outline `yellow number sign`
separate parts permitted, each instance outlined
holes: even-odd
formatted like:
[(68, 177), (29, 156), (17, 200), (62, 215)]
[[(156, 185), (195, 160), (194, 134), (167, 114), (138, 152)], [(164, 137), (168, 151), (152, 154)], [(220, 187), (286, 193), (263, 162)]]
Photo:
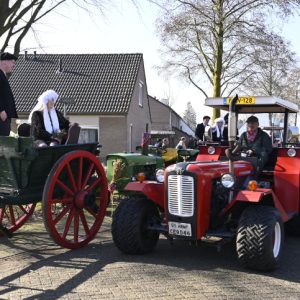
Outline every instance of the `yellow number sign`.
[[(255, 104), (255, 97), (253, 96), (249, 96), (245, 97), (239, 97), (236, 104), (239, 105), (250, 105)], [(224, 105), (229, 105), (232, 99), (232, 97), (228, 97), (230, 98), (223, 98), (223, 101)]]

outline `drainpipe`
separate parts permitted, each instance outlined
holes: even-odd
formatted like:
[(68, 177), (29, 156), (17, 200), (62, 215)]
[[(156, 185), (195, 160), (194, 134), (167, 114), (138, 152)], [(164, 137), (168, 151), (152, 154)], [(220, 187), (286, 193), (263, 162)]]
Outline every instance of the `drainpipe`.
[(129, 130), (129, 152), (132, 152), (132, 135), (133, 129), (133, 125), (131, 122)]

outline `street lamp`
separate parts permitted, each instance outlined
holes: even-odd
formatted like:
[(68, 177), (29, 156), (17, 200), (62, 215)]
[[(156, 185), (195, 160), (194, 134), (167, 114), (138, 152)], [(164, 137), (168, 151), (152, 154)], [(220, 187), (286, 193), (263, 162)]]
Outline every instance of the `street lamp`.
[(75, 99), (70, 97), (63, 97), (58, 101), (63, 104), (63, 108), (64, 112), (63, 114), (66, 119), (66, 107), (67, 105), (71, 105), (75, 104)]

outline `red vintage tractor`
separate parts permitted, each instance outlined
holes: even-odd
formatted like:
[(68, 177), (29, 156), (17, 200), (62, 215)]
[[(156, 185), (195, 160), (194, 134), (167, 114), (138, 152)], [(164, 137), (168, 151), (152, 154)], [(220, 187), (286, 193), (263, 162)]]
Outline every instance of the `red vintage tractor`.
[(112, 231), (114, 243), (122, 252), (130, 254), (141, 254), (151, 252), (155, 247), (161, 233), (171, 240), (178, 239), (196, 243), (214, 237), (226, 241), (230, 240), (235, 241), (238, 260), (246, 267), (262, 271), (272, 270), (278, 266), (282, 252), (285, 227), (294, 233), (300, 234), (299, 200), (300, 166), (300, 146), (296, 141), (292, 144), (288, 142), (287, 130), (290, 117), (298, 112), (298, 107), (293, 103), (273, 97), (235, 97), (235, 99), (225, 98), (210, 98), (206, 99), (206, 105), (229, 111), (229, 147), (233, 147), (236, 137), (238, 115), (245, 114), (271, 113), (282, 114), (284, 126), (283, 138), (280, 144), (273, 148), (269, 161), (256, 180), (248, 180), (256, 175), (257, 158), (241, 156), (234, 160), (226, 158), (225, 151), (228, 146), (216, 145), (206, 145), (200, 146), (196, 162), (181, 162), (168, 167), (163, 171), (157, 171), (157, 181), (140, 181), (130, 182), (124, 190), (137, 192), (135, 196), (120, 203), (115, 212), (112, 225)]

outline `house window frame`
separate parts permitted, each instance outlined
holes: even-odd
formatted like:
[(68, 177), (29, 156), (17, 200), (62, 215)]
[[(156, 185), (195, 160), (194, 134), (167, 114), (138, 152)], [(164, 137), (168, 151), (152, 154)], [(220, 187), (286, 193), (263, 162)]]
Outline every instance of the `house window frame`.
[(100, 129), (99, 126), (93, 125), (80, 125), (81, 129), (84, 130), (97, 130), (97, 141), (94, 141), (99, 143), (100, 138), (99, 133), (100, 133)]
[(141, 80), (139, 80), (139, 96), (138, 100), (139, 104), (140, 107), (144, 107), (143, 106), (144, 93), (145, 83)]

